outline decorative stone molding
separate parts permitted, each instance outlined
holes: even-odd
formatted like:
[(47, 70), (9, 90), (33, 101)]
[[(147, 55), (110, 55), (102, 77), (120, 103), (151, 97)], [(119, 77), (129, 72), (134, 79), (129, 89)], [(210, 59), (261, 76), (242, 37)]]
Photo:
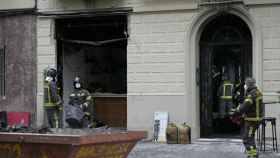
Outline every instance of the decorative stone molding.
[[(196, 83), (196, 69), (199, 68), (199, 40), (202, 32), (206, 24), (210, 21), (216, 17), (216, 15), (220, 14), (220, 10), (210, 7), (206, 7), (199, 10), (198, 14), (191, 24), (188, 32), (186, 42), (187, 42), (186, 55), (186, 66), (185, 64), (186, 72), (186, 104), (190, 105), (189, 110), (190, 110), (188, 114), (192, 124), (191, 123), (192, 128), (197, 135), (193, 135), (192, 137), (197, 138), (201, 136), (199, 136), (200, 130), (200, 124), (199, 87)], [(241, 18), (249, 27), (252, 34), (253, 68), (253, 75), (256, 79), (258, 85), (262, 88), (263, 79), (262, 78), (263, 71), (262, 56), (262, 37), (261, 30), (254, 18), (251, 15), (248, 10), (244, 6), (236, 5), (232, 5), (226, 12), (237, 16)]]

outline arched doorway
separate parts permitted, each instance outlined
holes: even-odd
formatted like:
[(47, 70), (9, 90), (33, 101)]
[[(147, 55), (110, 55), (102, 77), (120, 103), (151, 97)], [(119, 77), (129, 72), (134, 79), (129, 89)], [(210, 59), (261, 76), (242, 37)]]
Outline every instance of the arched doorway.
[(239, 126), (233, 122), (228, 115), (229, 108), (238, 106), (238, 102), (228, 96), (234, 96), (235, 92), (232, 91), (248, 76), (252, 76), (252, 66), (253, 62), (252, 53), (252, 35), (250, 30), (246, 23), (242, 19), (235, 15), (223, 12), (222, 12), (206, 24), (201, 34), (199, 41), (199, 58), (200, 76), (199, 80), (200, 102), (200, 115), (201, 137), (222, 136), (234, 135), (239, 134)]

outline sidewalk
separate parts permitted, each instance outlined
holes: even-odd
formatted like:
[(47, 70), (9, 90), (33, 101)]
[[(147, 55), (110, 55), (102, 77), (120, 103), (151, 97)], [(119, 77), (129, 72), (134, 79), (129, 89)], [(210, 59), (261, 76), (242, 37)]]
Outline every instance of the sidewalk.
[[(240, 139), (200, 139), (192, 144), (184, 145), (177, 145), (179, 144), (171, 145), (164, 144), (146, 143), (138, 143), (132, 151), (128, 157), (129, 158), (246, 158), (244, 151), (243, 145)], [(280, 153), (277, 153), (269, 151), (265, 153), (260, 153), (260, 158), (280, 158)]]

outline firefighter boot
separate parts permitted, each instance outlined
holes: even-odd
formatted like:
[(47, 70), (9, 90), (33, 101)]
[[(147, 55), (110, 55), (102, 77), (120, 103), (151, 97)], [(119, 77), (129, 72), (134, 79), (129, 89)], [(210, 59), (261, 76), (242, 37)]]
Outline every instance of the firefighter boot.
[(250, 149), (246, 151), (247, 157), (250, 158), (258, 158), (258, 154), (256, 148), (252, 147), (250, 147)]

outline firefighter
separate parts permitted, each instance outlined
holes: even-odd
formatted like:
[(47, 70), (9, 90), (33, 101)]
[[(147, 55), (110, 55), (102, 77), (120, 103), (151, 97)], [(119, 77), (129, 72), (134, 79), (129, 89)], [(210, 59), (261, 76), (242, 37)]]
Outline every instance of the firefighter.
[(226, 75), (223, 76), (223, 81), (220, 86), (219, 89), (219, 114), (221, 119), (225, 118), (228, 114), (231, 108), (232, 109), (234, 107), (233, 104), (233, 99), (232, 101), (233, 95), (233, 90), (234, 84), (229, 80), (228, 80)]
[(236, 108), (239, 104), (243, 103), (244, 99), (244, 83), (241, 79), (241, 68), (239, 65), (238, 70), (238, 79), (234, 86), (233, 95), (233, 102)]
[(47, 117), (48, 124), (50, 128), (60, 128), (61, 126), (61, 116), (62, 104), (62, 100), (60, 96), (58, 94), (58, 89), (56, 80), (57, 74), (57, 73), (56, 69), (52, 68), (48, 68), (44, 70), (45, 75), (44, 86), (44, 107), (45, 113)]
[(244, 97), (244, 89), (243, 91), (244, 87), (244, 83), (243, 83), (240, 81), (239, 81), (234, 85), (233, 94), (233, 102), (236, 108), (240, 103), (243, 103)]
[(75, 123), (70, 121), (68, 121), (70, 127), (75, 128), (80, 128), (91, 127), (91, 116), (90, 109), (92, 105), (92, 98), (89, 92), (85, 89), (83, 89), (79, 77), (75, 77), (75, 79), (73, 83), (74, 90), (73, 91), (70, 95), (69, 98), (69, 104), (70, 106), (74, 106), (76, 109), (74, 110), (78, 113), (80, 113), (79, 115), (75, 114), (72, 114), (77, 116), (79, 117), (72, 117), (72, 120), (75, 119)]
[[(234, 108), (243, 103), (244, 99), (244, 82), (240, 82), (242, 81), (240, 80), (234, 85), (233, 96), (233, 100)], [(244, 118), (240, 115), (236, 115), (236, 116), (233, 117), (233, 116), (230, 117), (231, 121), (239, 126), (241, 126), (242, 127), (244, 122)]]
[(246, 149), (247, 156), (250, 157), (258, 157), (258, 155), (255, 142), (255, 133), (258, 128), (263, 116), (263, 112), (262, 95), (261, 91), (258, 89), (255, 83), (255, 79), (253, 78), (247, 78), (245, 81), (244, 90), (245, 88), (245, 97), (243, 103), (236, 108), (231, 110), (231, 114), (234, 115), (242, 115), (244, 118), (244, 122), (243, 126), (242, 135), (243, 143)]

